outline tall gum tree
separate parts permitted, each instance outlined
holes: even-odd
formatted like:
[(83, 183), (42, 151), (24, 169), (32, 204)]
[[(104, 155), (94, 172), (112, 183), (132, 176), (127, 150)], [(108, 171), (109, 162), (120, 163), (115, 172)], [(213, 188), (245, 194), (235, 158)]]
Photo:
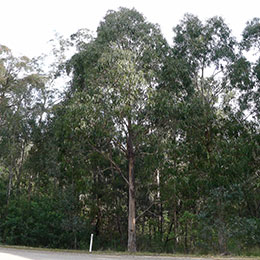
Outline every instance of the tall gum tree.
[(260, 118), (260, 101), (259, 103), (260, 97), (260, 56), (259, 54), (260, 46), (259, 42), (260, 38), (260, 18), (255, 18), (248, 22), (242, 34), (243, 38), (240, 45), (242, 50), (246, 52), (253, 52), (256, 59), (255, 61), (251, 61), (244, 59), (242, 65), (244, 66), (239, 66), (240, 71), (243, 78), (239, 78), (244, 84), (240, 86), (242, 93), (241, 98), (241, 102), (242, 107), (249, 110), (252, 117), (257, 121), (259, 126)]
[[(218, 144), (221, 134), (220, 124), (222, 116), (227, 118), (229, 110), (232, 110), (232, 101), (236, 101), (234, 93), (238, 88), (232, 77), (238, 63), (243, 59), (242, 55), (238, 51), (238, 44), (231, 34), (231, 31), (221, 17), (214, 17), (209, 19), (203, 24), (195, 15), (187, 14), (181, 22), (174, 29), (173, 47), (171, 54), (167, 59), (167, 63), (163, 70), (164, 80), (164, 84), (161, 89), (159, 98), (165, 102), (158, 102), (158, 110), (171, 111), (163, 114), (167, 126), (163, 125), (163, 131), (168, 131), (168, 136), (169, 140), (174, 140), (173, 145), (167, 149), (168, 151), (166, 161), (172, 169), (172, 176), (168, 178), (166, 185), (172, 181), (177, 188), (183, 189), (185, 181), (189, 183), (187, 191), (193, 191), (189, 198), (184, 198), (185, 202), (189, 199), (194, 203), (189, 209), (190, 212), (196, 211), (196, 200), (195, 195), (197, 190), (203, 190), (210, 189), (210, 185), (206, 186), (200, 186), (205, 179), (210, 180), (211, 185), (221, 186), (220, 178), (213, 179), (214, 169), (219, 161), (217, 154), (222, 152)], [(224, 225), (223, 214), (219, 212), (218, 219), (220, 223), (217, 231), (220, 251), (226, 252), (226, 234), (223, 230)], [(169, 102), (166, 96), (172, 96), (175, 102)], [(223, 175), (223, 170), (219, 169), (219, 176)], [(204, 197), (201, 191), (197, 199)], [(174, 218), (176, 223), (176, 212), (173, 212)], [(185, 177), (182, 177), (182, 172), (185, 172)], [(173, 197), (179, 191), (174, 191)], [(226, 144), (226, 139), (221, 141)], [(170, 123), (173, 127), (168, 127)], [(178, 182), (175, 180), (179, 178)]]
[[(97, 37), (85, 45), (78, 54), (74, 55), (68, 64), (68, 71), (73, 71), (73, 81), (70, 92), (70, 97), (75, 101), (71, 101), (71, 110), (79, 110), (78, 131), (96, 131), (96, 134), (103, 138), (105, 145), (98, 145), (89, 138), (89, 146), (101, 154), (110, 161), (113, 168), (123, 177), (127, 184), (129, 192), (128, 219), (128, 251), (136, 252), (136, 204), (135, 161), (139, 155), (140, 148), (151, 131), (147, 109), (148, 104), (158, 84), (158, 80), (165, 53), (168, 49), (166, 41), (162, 36), (158, 26), (147, 22), (141, 14), (134, 10), (120, 8), (119, 12), (109, 11), (97, 30)], [(126, 177), (124, 168), (117, 163), (106, 149), (107, 145), (120, 151), (125, 158), (128, 173)]]
[(0, 45), (0, 148), (0, 167), (3, 167), (8, 172), (7, 205), (11, 195), (12, 189), (14, 186), (14, 179), (18, 188), (21, 179), (22, 167), (31, 145), (32, 125), (42, 116), (43, 96), (46, 78), (37, 71), (36, 64), (31, 60), (26, 57), (14, 57), (10, 49), (3, 45)]

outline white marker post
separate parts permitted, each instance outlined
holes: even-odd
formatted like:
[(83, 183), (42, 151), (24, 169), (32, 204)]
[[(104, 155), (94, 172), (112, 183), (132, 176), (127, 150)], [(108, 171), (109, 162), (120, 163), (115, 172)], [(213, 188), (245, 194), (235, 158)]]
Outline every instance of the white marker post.
[(91, 234), (90, 243), (89, 252), (91, 253), (92, 252), (93, 240), (93, 234)]

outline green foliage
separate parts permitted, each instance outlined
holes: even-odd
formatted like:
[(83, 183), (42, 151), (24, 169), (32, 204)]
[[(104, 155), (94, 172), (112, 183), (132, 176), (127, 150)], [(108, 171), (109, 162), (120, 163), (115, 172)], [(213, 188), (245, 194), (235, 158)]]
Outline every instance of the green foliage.
[[(240, 44), (233, 38), (230, 30), (221, 17), (213, 17), (203, 23), (198, 17), (187, 14), (174, 29), (173, 45), (169, 46), (161, 34), (159, 26), (150, 23), (135, 9), (121, 8), (117, 11), (109, 11), (99, 25), (96, 37), (92, 37), (87, 30), (81, 30), (71, 36), (69, 40), (59, 37), (60, 48), (53, 51), (59, 63), (53, 65), (55, 71), (46, 77), (34, 70), (36, 64), (24, 57), (15, 58), (7, 47), (0, 45), (0, 202), (0, 242), (6, 244), (48, 247), (88, 249), (90, 234), (94, 234), (94, 250), (125, 250), (127, 243), (129, 204), (130, 195), (135, 198), (137, 250), (156, 252), (257, 254), (260, 238), (260, 190), (259, 171), (260, 165), (259, 110), (259, 57), (253, 62), (245, 58), (251, 50), (259, 51), (259, 19), (254, 19), (246, 25)], [(48, 110), (49, 96), (47, 79), (62, 75), (65, 71), (72, 78), (61, 100)], [(128, 173), (133, 166), (135, 193), (130, 194)], [(65, 52), (71, 47), (75, 48), (75, 54), (65, 63)]]
[[(2, 235), (2, 239), (4, 243), (16, 245), (39, 246), (51, 246), (56, 247), (55, 243), (59, 242), (59, 234), (61, 230), (59, 230), (59, 223), (61, 219), (61, 215), (55, 212), (55, 207), (48, 198), (44, 198), (29, 202), (27, 198), (21, 197), (20, 200), (15, 200), (10, 202), (8, 209), (8, 213), (5, 218), (5, 220), (1, 224)], [(48, 202), (47, 204), (46, 199)]]

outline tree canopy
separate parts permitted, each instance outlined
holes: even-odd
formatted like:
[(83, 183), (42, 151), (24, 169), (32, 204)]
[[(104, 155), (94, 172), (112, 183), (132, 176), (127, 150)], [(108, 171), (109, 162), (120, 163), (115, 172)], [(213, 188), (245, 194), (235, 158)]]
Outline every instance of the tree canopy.
[[(116, 11), (108, 11), (99, 25), (95, 37), (86, 29), (80, 30), (67, 39), (61, 37), (57, 40), (61, 45), (52, 51), (57, 57), (50, 73), (43, 73), (39, 60), (13, 56), (7, 47), (0, 45), (0, 197), (2, 204), (0, 211), (0, 243), (6, 244), (62, 248), (87, 249), (89, 242), (90, 234), (94, 234), (94, 249), (162, 252), (244, 254), (260, 246), (260, 181), (259, 177), (260, 155), (259, 121), (260, 117), (259, 86), (260, 74), (259, 41), (260, 23), (257, 17), (248, 22), (244, 29), (240, 43), (234, 36), (222, 17), (213, 17), (203, 22), (196, 15), (188, 14), (173, 29), (173, 42), (168, 44), (157, 25), (151, 23), (135, 9), (120, 8)], [(51, 81), (65, 73), (70, 79), (59, 99), (51, 96)], [(73, 56), (66, 60), (66, 48), (73, 48)], [(256, 58), (250, 60), (252, 50)]]

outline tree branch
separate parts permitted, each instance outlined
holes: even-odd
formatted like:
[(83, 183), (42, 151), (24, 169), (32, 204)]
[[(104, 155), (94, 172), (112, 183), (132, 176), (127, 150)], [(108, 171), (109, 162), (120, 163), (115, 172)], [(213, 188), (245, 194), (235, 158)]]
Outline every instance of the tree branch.
[(129, 183), (127, 179), (123, 174), (120, 168), (109, 155), (102, 151), (101, 151), (94, 146), (94, 145), (89, 142), (88, 142), (90, 145), (95, 151), (99, 153), (105, 158), (111, 162), (111, 163), (120, 174), (127, 184), (129, 185)]
[(151, 206), (153, 206), (158, 203), (160, 202), (155, 202), (157, 201), (154, 202), (146, 209), (138, 216), (136, 217), (136, 221), (148, 211), (153, 207)]
[(117, 145), (122, 152), (126, 154), (127, 154), (127, 151), (119, 141), (115, 138), (113, 138), (112, 141), (117, 144)]

